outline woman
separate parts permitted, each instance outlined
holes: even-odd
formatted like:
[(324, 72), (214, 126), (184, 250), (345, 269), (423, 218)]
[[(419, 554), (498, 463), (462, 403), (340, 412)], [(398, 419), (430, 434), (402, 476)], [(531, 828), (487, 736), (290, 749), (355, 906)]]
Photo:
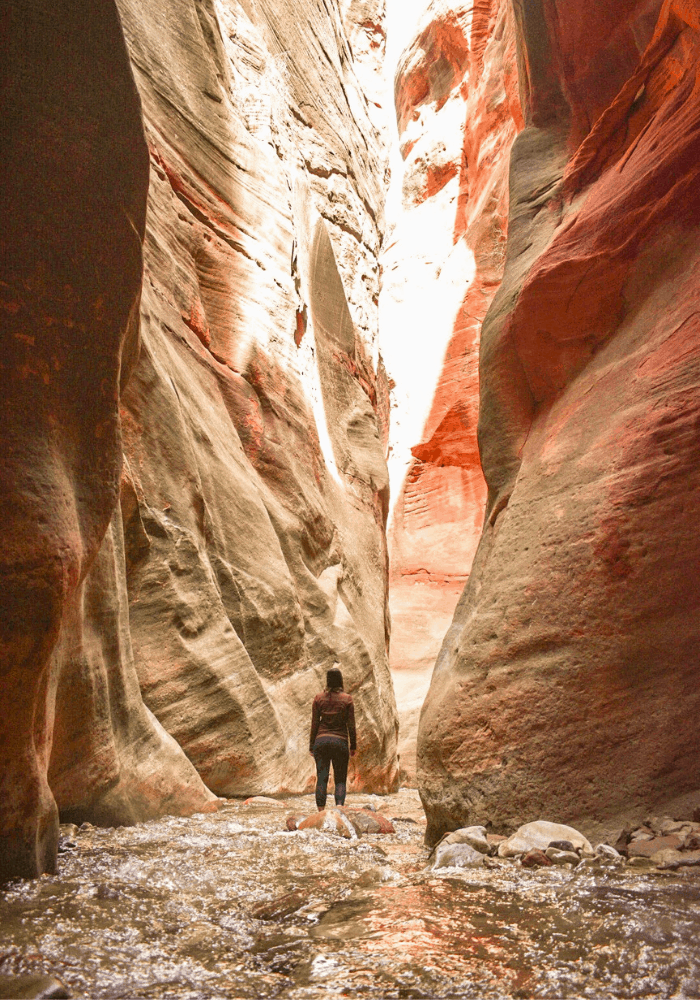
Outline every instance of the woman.
[(310, 752), (314, 757), (317, 770), (316, 801), (319, 812), (325, 808), (330, 767), (332, 762), (334, 775), (336, 807), (344, 805), (349, 757), (354, 756), (356, 748), (356, 735), (353, 698), (344, 692), (342, 672), (337, 668), (331, 668), (326, 675), (326, 690), (314, 697), (310, 738)]

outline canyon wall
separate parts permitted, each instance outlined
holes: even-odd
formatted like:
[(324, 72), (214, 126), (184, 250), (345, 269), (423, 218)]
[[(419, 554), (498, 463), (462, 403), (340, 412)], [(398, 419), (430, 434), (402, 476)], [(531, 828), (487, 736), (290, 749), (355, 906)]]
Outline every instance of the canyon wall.
[(508, 207), (508, 162), (511, 145), (522, 122), (517, 81), (514, 22), (508, 0), (493, 0), (475, 5), (459, 0), (433, 0), (418, 24), (415, 37), (400, 58), (394, 81), (400, 148), (404, 160), (402, 204), (382, 258), (383, 286), (380, 309), (383, 350), (395, 385), (389, 457), (393, 509), (390, 523), (392, 640), (391, 665), (401, 713), (400, 756), (403, 781), (415, 785), (415, 748), (419, 713), (437, 654), (470, 570), (482, 526), (486, 492), (477, 447), (479, 338), (481, 323), (503, 275)]
[(396, 786), (396, 711), (389, 672), (386, 550), (388, 385), (377, 344), (378, 252), (382, 237), (386, 154), (371, 115), (382, 111), (365, 96), (383, 43), (383, 2), (176, 0), (58, 3), (47, 15), (19, 1), (8, 4), (6, 27), (14, 55), (3, 91), (12, 130), (4, 153), (3, 220), (5, 345), (2, 362), (2, 646), (0, 875), (35, 875), (55, 864), (57, 817), (112, 825), (216, 807), (215, 796), (306, 790), (314, 778), (307, 744), (311, 699), (331, 666), (339, 663), (356, 702), (359, 737), (354, 786), (380, 792)]
[(514, 143), (511, 161), (508, 235), (504, 279), (484, 323), (481, 340), (479, 444), (488, 493), (485, 524), (471, 575), (442, 648), (421, 718), (418, 751), (419, 780), (432, 842), (446, 829), (478, 822), (506, 828), (541, 817), (574, 822), (653, 806), (697, 787), (700, 758), (700, 540), (697, 529), (700, 506), (700, 2), (692, 0), (634, 0), (596, 5), (595, 16), (581, 3), (538, 0), (514, 4), (525, 127)]

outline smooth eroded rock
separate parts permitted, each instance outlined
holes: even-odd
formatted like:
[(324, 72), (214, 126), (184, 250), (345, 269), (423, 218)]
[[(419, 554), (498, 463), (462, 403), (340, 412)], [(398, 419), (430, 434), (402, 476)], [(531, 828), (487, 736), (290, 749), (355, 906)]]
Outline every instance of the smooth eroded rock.
[(545, 821), (537, 821), (523, 826), (498, 846), (498, 853), (500, 857), (514, 857), (531, 850), (539, 850), (544, 851), (551, 846), (553, 842), (566, 841), (571, 844), (574, 850), (579, 849), (593, 855), (593, 850), (587, 838), (571, 827)]
[(418, 745), (419, 782), (432, 843), (447, 829), (479, 820), (504, 828), (545, 813), (575, 824), (591, 815), (607, 821), (647, 802), (649, 807), (695, 789), (700, 765), (700, 566), (698, 445), (700, 353), (700, 8), (698, 0), (604, 4), (595, 19), (579, 0), (518, 6), (516, 19), (525, 125), (511, 152), (508, 237), (504, 277), (481, 329), (479, 449), (488, 490), (485, 524), (469, 580), (438, 660), (421, 717)]
[(464, 867), (483, 864), (485, 855), (467, 843), (450, 843), (444, 842), (436, 848), (434, 859), (431, 866), (433, 870), (456, 867)]

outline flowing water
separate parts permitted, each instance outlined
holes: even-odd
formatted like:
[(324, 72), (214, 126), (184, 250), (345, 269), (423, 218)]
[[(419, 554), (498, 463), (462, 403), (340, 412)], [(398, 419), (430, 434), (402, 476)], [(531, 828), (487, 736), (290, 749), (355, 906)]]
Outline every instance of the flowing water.
[[(375, 801), (382, 814), (395, 818), (395, 835), (368, 835), (350, 841), (318, 830), (285, 832), (285, 815), (313, 812), (311, 798), (295, 799), (284, 805), (227, 803), (218, 814), (166, 819), (119, 830), (82, 829), (63, 845), (57, 876), (11, 883), (0, 895), (0, 974), (48, 973), (61, 979), (75, 997), (192, 1000), (218, 998), (284, 998), (290, 1000), (341, 997), (393, 998), (606, 997), (700, 997), (700, 875), (696, 868), (674, 873), (628, 869), (610, 862), (576, 868), (525, 869), (516, 862), (489, 861), (493, 867), (426, 871), (427, 852), (423, 845), (424, 820), (414, 791)], [(349, 805), (365, 804), (367, 796), (353, 795)]]

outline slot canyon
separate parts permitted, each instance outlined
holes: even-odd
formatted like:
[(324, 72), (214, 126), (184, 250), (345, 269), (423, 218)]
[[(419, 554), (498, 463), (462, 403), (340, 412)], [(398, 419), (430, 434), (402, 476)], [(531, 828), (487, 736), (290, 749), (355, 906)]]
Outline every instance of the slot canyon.
[[(2, 6), (0, 545), (0, 997), (205, 998), (700, 997), (700, 168), (700, 0), (215, 0), (7, 0)], [(346, 728), (347, 806), (336, 762), (328, 805), (316, 790), (323, 736), (309, 738), (312, 704), (337, 668), (354, 705), (357, 751)]]

